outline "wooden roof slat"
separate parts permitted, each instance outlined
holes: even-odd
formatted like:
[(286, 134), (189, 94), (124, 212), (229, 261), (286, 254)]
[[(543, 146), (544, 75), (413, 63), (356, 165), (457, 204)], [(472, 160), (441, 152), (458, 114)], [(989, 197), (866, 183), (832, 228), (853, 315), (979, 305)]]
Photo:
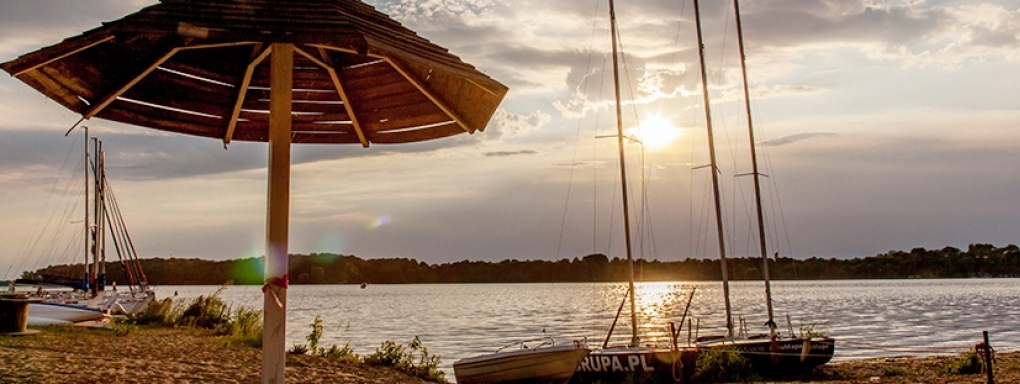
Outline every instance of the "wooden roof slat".
[[(398, 142), (456, 134), (447, 127), (454, 120), (464, 133), (482, 129), (506, 93), (506, 87), (376, 9), (357, 0), (164, 0), (137, 12), (1, 65), (7, 72), (20, 70), (18, 78), (70, 109), (88, 116), (115, 118), (127, 123), (222, 139), (225, 143), (240, 134), (243, 140), (261, 140), (269, 136), (250, 129), (261, 129), (267, 117), (269, 66), (251, 63), (261, 50), (258, 44), (291, 43), (300, 54), (294, 56), (292, 121), (315, 132), (338, 130), (359, 138), (353, 141), (367, 147), (379, 137), (386, 142)], [(164, 118), (182, 118), (181, 126), (154, 120)], [(304, 143), (337, 140), (301, 136)], [(137, 100), (151, 105), (129, 103), (126, 99)], [(408, 139), (396, 139), (393, 135), (407, 135)], [(323, 121), (346, 124), (316, 124)]]

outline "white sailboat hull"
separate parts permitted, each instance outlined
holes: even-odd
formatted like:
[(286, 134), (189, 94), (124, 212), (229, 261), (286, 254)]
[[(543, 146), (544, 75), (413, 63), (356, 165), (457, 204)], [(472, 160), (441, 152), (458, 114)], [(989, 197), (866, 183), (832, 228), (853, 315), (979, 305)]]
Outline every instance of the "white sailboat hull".
[(572, 345), (565, 345), (545, 348), (525, 349), (505, 352), (501, 352), (464, 359), (455, 362), (453, 366), (456, 379), (458, 384), (502, 383), (565, 383), (569, 381), (581, 360), (585, 358), (591, 352), (588, 348)]

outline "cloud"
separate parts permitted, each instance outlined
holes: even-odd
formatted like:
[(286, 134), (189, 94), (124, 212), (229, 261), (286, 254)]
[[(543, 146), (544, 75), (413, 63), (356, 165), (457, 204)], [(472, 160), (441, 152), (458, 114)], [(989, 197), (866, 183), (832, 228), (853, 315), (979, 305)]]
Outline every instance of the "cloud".
[(495, 112), (489, 126), (486, 130), (486, 140), (497, 140), (526, 134), (535, 129), (541, 128), (551, 121), (551, 117), (547, 114), (541, 111), (535, 111), (528, 115), (516, 114), (501, 108)]
[(508, 151), (488, 152), (484, 154), (487, 157), (509, 157), (523, 155), (533, 155), (539, 153), (534, 150), (521, 150), (519, 151)]
[(802, 141), (820, 138), (835, 138), (840, 136), (838, 134), (827, 132), (810, 132), (806, 133), (802, 133), (790, 135), (770, 140), (763, 142), (763, 145), (773, 147), (777, 147)]

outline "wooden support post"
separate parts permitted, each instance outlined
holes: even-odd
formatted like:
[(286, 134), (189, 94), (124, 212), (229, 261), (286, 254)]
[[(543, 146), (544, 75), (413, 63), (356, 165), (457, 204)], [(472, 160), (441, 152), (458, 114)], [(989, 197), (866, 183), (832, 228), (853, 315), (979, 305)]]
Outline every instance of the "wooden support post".
[(270, 121), (269, 132), (267, 222), (264, 299), (263, 373), (262, 384), (283, 384), (286, 352), (285, 340), (287, 291), (290, 172), (292, 117), (293, 45), (275, 42), (271, 47), (272, 51), (270, 78)]
[(989, 340), (988, 331), (983, 331), (984, 355), (985, 366), (987, 373), (987, 384), (994, 384), (994, 380), (992, 358), (992, 349), (990, 345)]

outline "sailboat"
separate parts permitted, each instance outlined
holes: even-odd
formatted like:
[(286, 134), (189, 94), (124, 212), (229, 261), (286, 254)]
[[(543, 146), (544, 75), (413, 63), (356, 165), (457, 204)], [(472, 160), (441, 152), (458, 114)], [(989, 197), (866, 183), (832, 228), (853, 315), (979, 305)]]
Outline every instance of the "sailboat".
[[(16, 279), (15, 284), (36, 286), (35, 296), (45, 300), (29, 304), (28, 324), (33, 326), (48, 325), (67, 325), (85, 321), (98, 320), (110, 315), (131, 315), (139, 313), (155, 298), (155, 293), (148, 285), (109, 183), (105, 174), (105, 160), (101, 142), (96, 138), (92, 139), (94, 158), (89, 157), (89, 141), (87, 129), (83, 126), (85, 147), (84, 153), (85, 175), (85, 253), (84, 272), (80, 279), (75, 279), (44, 276), (34, 279)], [(129, 283), (126, 291), (118, 291), (115, 283), (107, 291), (106, 282), (106, 250), (107, 230), (120, 258), (124, 273)], [(42, 288), (54, 286), (66, 287), (57, 291)], [(95, 190), (90, 198), (89, 189)]]
[[(635, 298), (634, 271), (630, 227), (630, 218), (624, 145), (625, 141), (622, 119), (618, 56), (617, 29), (614, 0), (609, 0), (609, 12), (612, 48), (613, 76), (617, 135), (616, 133), (620, 170), (625, 244), (628, 267), (628, 286), (626, 297), (630, 311), (631, 338), (627, 345), (611, 347), (609, 341), (616, 323), (615, 321), (601, 347), (593, 350), (579, 365), (571, 383), (642, 382), (669, 382), (686, 381), (693, 375), (698, 353), (698, 348), (677, 346), (675, 334), (671, 335), (673, 343), (668, 347), (641, 345), (638, 334)], [(623, 307), (622, 302), (617, 314), (617, 319)]]
[(742, 330), (739, 335), (734, 336), (729, 295), (725, 248), (720, 206), (718, 181), (707, 84), (698, 0), (693, 0), (698, 39), (702, 86), (709, 142), (717, 228), (719, 242), (726, 316), (726, 336), (701, 338), (698, 345), (704, 348), (729, 348), (739, 351), (753, 366), (767, 374), (781, 374), (809, 370), (830, 361), (834, 353), (835, 339), (822, 335), (795, 335), (791, 326), (788, 334), (783, 335), (778, 332), (773, 312), (767, 248), (761, 199), (760, 174), (758, 167), (747, 79), (743, 39), (738, 0), (734, 0), (734, 7), (746, 110), (750, 142), (750, 148), (759, 243), (763, 265), (763, 277), (765, 288), (768, 334), (748, 335)]

